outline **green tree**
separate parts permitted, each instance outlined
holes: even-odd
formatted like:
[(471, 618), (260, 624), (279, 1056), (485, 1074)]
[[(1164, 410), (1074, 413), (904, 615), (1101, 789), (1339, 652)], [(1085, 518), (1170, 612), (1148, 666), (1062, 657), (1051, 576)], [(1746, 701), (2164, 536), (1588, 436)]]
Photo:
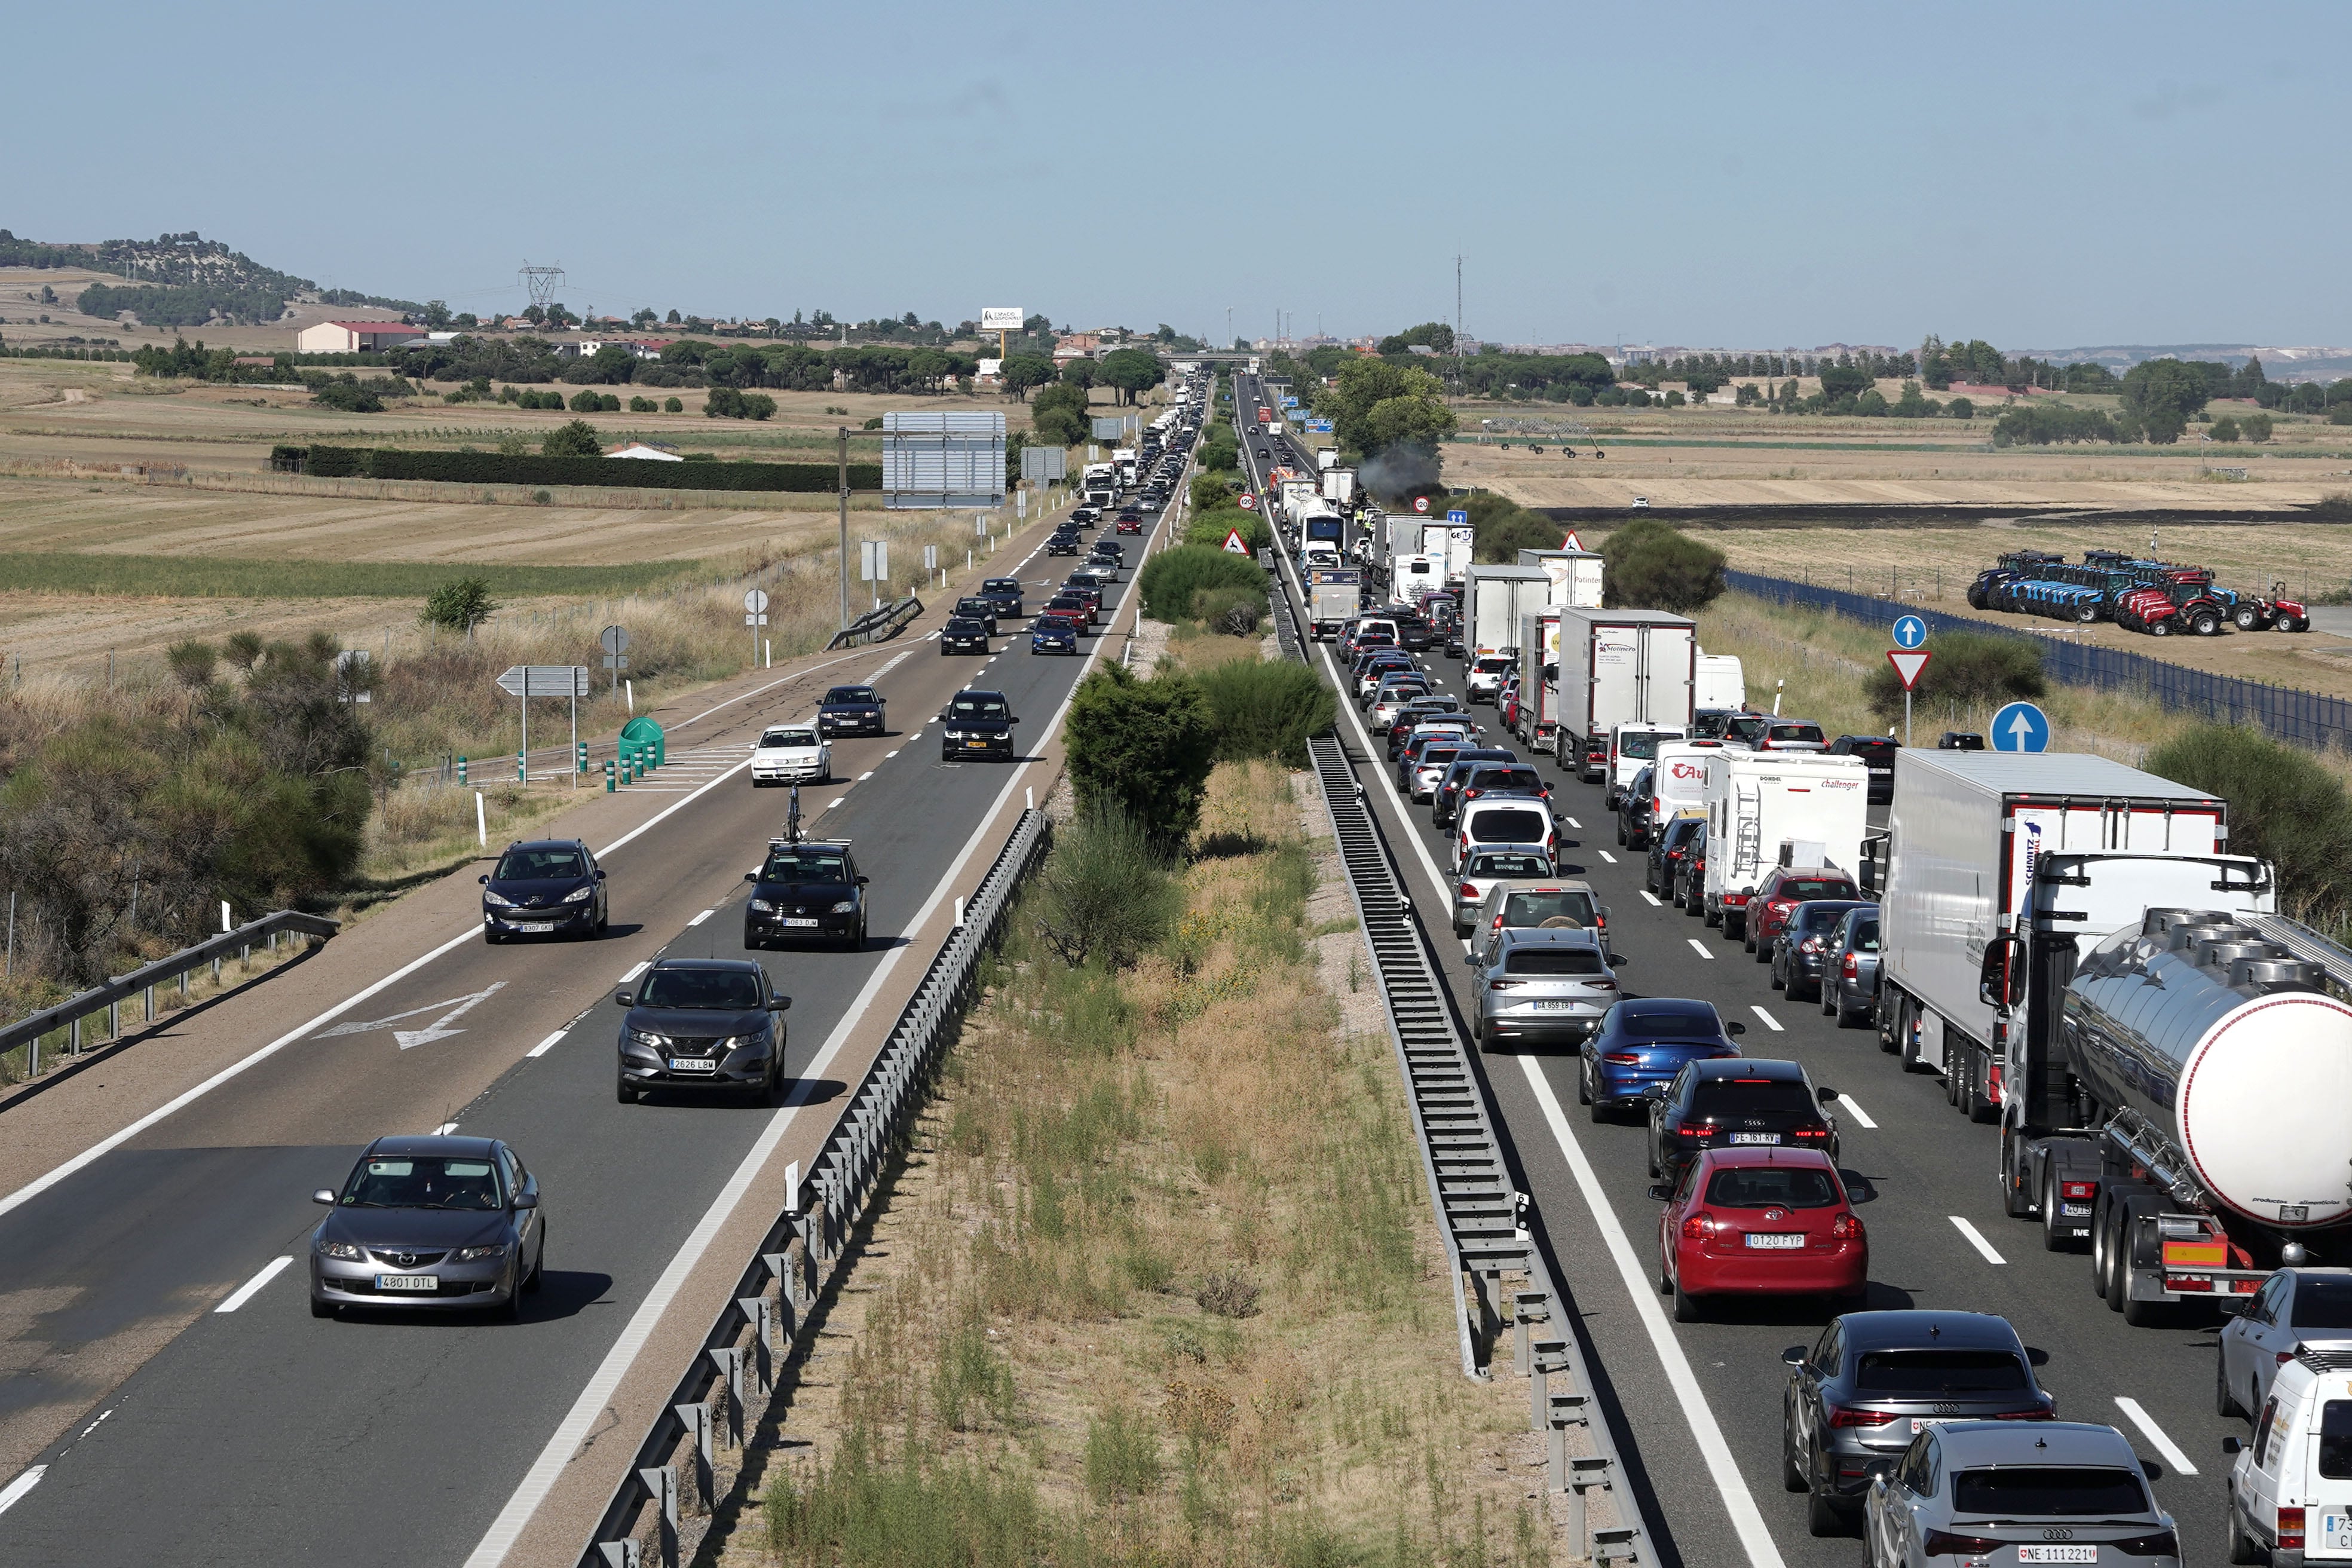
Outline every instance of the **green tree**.
[[(541, 442), (541, 455), (551, 458), (579, 458), (602, 456), (601, 439), (594, 428), (583, 420), (574, 419), (550, 432)], [(595, 397), (594, 394), (582, 394), (583, 396)]]
[(1040, 443), (1066, 447), (1087, 440), (1091, 429), (1090, 399), (1086, 386), (1066, 380), (1040, 389), (1032, 402), (1032, 426)]
[(1947, 413), (1950, 417), (1962, 420), (1972, 420), (1975, 411), (1973, 400), (1965, 396), (1953, 398), (1947, 407)]
[(1025, 401), (1031, 390), (1050, 384), (1055, 379), (1055, 371), (1051, 360), (1034, 354), (1013, 354), (1005, 359), (1001, 369), (1004, 386), (1017, 400)]
[(1725, 554), (1657, 521), (1643, 519), (1615, 529), (1599, 547), (1604, 562), (1604, 595), (1612, 606), (1658, 609), (1686, 615), (1707, 605), (1724, 592)]
[(1165, 369), (1155, 356), (1141, 350), (1122, 348), (1106, 355), (1100, 364), (1098, 374), (1102, 381), (1118, 392), (1122, 404), (1134, 405), (1142, 394), (1158, 385), (1165, 377)]
[(2150, 750), (2143, 764), (2147, 770), (2230, 802), (2230, 850), (2272, 860), (2279, 875), (2282, 910), (2330, 924), (2340, 919), (2352, 896), (2352, 804), (2326, 765), (2305, 751), (2272, 740), (2251, 727), (2204, 725)]
[(429, 594), (418, 616), (420, 625), (435, 626), (470, 636), (474, 627), (485, 622), (503, 606), (492, 597), (487, 581), (478, 576), (465, 576), (442, 584)]
[(1080, 811), (1118, 811), (1140, 826), (1149, 839), (1164, 851), (1181, 847), (1197, 825), (1217, 740), (1213, 719), (1199, 685), (1189, 676), (1171, 671), (1146, 680), (1118, 664), (1105, 664), (1081, 682), (1071, 700), (1066, 718), (1068, 771)]
[[(1945, 700), (1966, 706), (1990, 705), (2042, 696), (2047, 689), (2038, 645), (2019, 637), (1942, 632), (1936, 637), (1929, 650), (1935, 655), (1920, 677), (1914, 695), (1925, 701)], [(1874, 666), (1863, 679), (1864, 695), (1880, 720), (1890, 721), (1904, 710), (1902, 683), (1891, 666)]]
[(2214, 421), (2209, 433), (2215, 442), (2234, 443), (2240, 440), (2242, 432), (2239, 423), (2233, 416), (2224, 416)]
[(1866, 372), (1854, 366), (1828, 363), (1820, 368), (1821, 391), (1832, 405), (1845, 397), (1857, 396), (1871, 388), (1872, 379)]
[(445, 300), (433, 300), (425, 302), (423, 313), (424, 324), (432, 331), (446, 331), (451, 323), (451, 314)]
[(2178, 441), (2189, 418), (2202, 411), (2210, 395), (2208, 378), (2202, 371), (2174, 357), (2146, 361), (2131, 367), (2122, 379), (2121, 395), (2123, 408), (2137, 416), (2147, 440), (2165, 446)]
[(1097, 384), (1097, 361), (1082, 357), (1069, 361), (1062, 368), (1059, 378), (1063, 383), (1083, 388), (1090, 388)]
[(1342, 367), (1327, 402), (1340, 446), (1369, 457), (1402, 442), (1433, 445), (1455, 428), (1454, 416), (1443, 401), (1443, 384), (1434, 374), (1418, 366), (1361, 356)]
[(2244, 438), (2251, 443), (2260, 444), (2268, 442), (2273, 435), (2273, 420), (2269, 413), (2257, 413), (2245, 417), (2242, 423)]

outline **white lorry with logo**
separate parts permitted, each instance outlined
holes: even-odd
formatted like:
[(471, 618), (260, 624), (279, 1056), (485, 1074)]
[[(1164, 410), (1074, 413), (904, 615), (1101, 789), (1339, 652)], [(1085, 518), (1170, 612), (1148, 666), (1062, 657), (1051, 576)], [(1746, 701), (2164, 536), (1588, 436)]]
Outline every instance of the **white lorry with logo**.
[(1696, 626), (1688, 618), (1664, 612), (1641, 609), (1599, 610), (1559, 608), (1556, 691), (1543, 694), (1552, 728), (1528, 734), (1529, 744), (1553, 752), (1564, 771), (1575, 772), (1590, 782), (1600, 782), (1605, 769), (1610, 731), (1619, 726), (1643, 722), (1687, 732), (1693, 720)]
[(1718, 749), (1706, 755), (1706, 803), (1708, 818), (1708, 842), (1703, 898), (1705, 921), (1735, 938), (1746, 934), (1748, 902), (1769, 872), (1782, 864), (1834, 868), (1858, 881), (1867, 820), (1868, 769), (1862, 758), (1814, 752), (1757, 752)]

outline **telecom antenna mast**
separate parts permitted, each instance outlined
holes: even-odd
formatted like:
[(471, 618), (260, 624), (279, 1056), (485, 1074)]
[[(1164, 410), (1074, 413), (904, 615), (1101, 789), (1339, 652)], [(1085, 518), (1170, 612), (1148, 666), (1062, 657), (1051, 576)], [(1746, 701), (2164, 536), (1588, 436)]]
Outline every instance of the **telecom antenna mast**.
[(565, 274), (561, 265), (534, 267), (526, 260), (518, 274), (527, 290), (531, 303), (539, 307), (543, 313), (555, 303), (555, 298)]

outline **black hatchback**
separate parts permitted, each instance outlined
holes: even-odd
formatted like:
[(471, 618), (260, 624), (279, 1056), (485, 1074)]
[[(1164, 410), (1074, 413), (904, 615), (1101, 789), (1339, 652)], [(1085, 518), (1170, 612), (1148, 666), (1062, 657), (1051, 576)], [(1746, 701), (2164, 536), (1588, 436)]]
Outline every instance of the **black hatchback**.
[(956, 692), (940, 716), (942, 725), (942, 761), (1000, 759), (1010, 762), (1015, 755), (1013, 732), (1019, 721), (1010, 713), (1009, 702), (1001, 691), (969, 689)]
[(746, 950), (756, 950), (792, 939), (828, 937), (850, 951), (864, 947), (866, 934), (865, 888), (869, 879), (859, 873), (846, 840), (772, 841), (761, 868), (744, 877), (753, 886), (746, 903), (743, 941)]
[(604, 931), (609, 918), (604, 872), (584, 843), (578, 840), (518, 841), (509, 846), (491, 872), (478, 879), (482, 885), (482, 915), (485, 942), (496, 943), (516, 935), (597, 935)]
[(1825, 1151), (1834, 1164), (1838, 1152), (1837, 1125), (1822, 1107), (1836, 1099), (1838, 1091), (1826, 1086), (1815, 1089), (1802, 1066), (1793, 1061), (1739, 1058), (1690, 1061), (1649, 1105), (1648, 1168), (1651, 1175), (1678, 1182), (1684, 1167), (1709, 1147), (1795, 1147)]
[(619, 1028), (617, 1100), (631, 1104), (655, 1088), (723, 1087), (765, 1100), (772, 1098), (780, 1082), (787, 1035), (778, 1015), (790, 1007), (790, 998), (774, 993), (763, 966), (749, 960), (657, 959), (635, 987), (617, 992), (614, 1000), (627, 1010)]

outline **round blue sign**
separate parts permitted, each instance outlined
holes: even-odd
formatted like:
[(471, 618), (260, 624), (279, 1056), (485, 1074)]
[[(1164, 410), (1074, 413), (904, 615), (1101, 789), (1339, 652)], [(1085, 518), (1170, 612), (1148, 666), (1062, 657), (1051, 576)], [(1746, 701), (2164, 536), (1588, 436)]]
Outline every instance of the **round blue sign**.
[(1928, 633), (1924, 619), (1915, 615), (1905, 615), (1895, 619), (1893, 628), (1893, 638), (1898, 648), (1906, 651), (1916, 649), (1923, 645)]
[(2051, 736), (2051, 724), (2045, 713), (2032, 702), (2015, 701), (2002, 707), (1992, 719), (1990, 740), (1994, 751), (2012, 752), (2042, 752), (2047, 750)]

